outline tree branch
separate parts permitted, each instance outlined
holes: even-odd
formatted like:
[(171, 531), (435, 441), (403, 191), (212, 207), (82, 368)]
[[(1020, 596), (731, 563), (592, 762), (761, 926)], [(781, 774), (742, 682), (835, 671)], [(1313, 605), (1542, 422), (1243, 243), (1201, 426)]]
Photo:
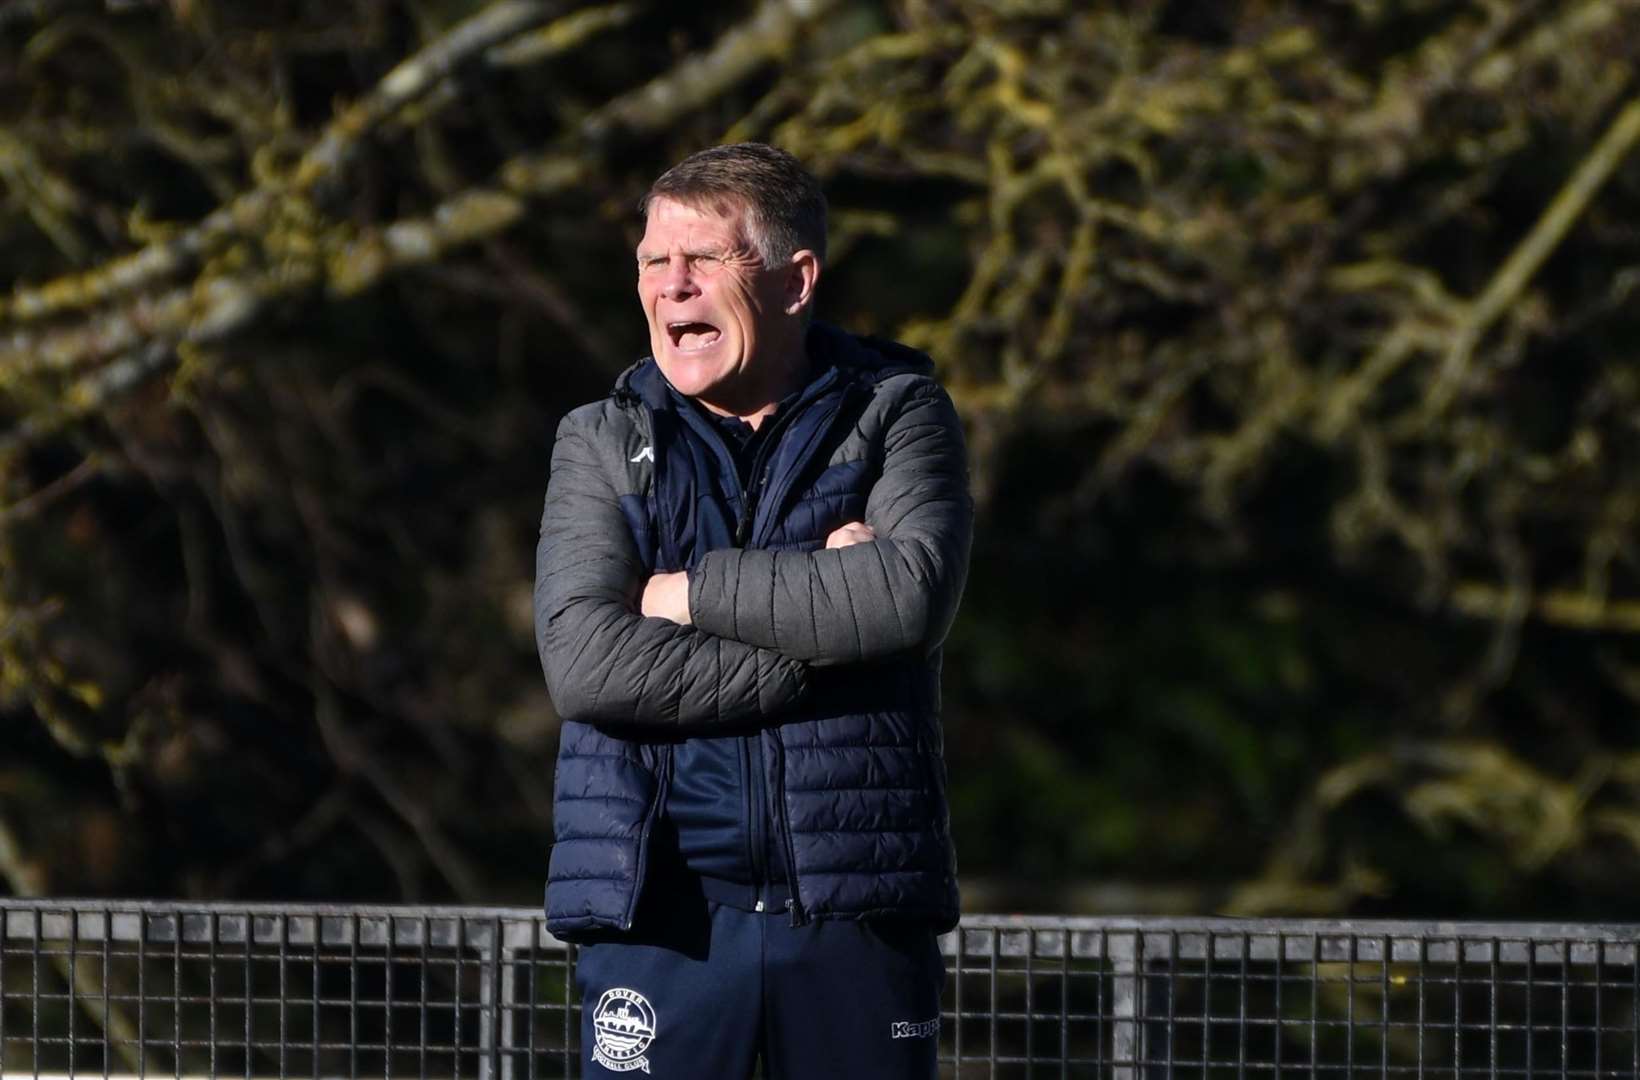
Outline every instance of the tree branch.
[(1514, 249), (1480, 295), (1467, 308), (1463, 321), (1453, 328), (1445, 359), (1425, 398), (1422, 414), (1430, 418), (1444, 411), (1465, 376), (1474, 347), (1509, 306), (1513, 304), (1540, 267), (1583, 214), (1596, 194), (1640, 140), (1640, 98), (1627, 104), (1599, 142), (1569, 178), (1520, 244)]
[[(353, 235), (316, 237), (325, 267), (317, 272), (299, 259), (245, 281), (228, 276), (213, 279), (199, 310), (180, 303), (161, 304), (148, 331), (155, 339), (108, 366), (74, 382), (55, 407), (37, 412), (0, 438), (0, 457), (29, 444), (69, 422), (106, 406), (173, 363), (176, 345), (220, 340), (244, 327), (274, 298), (311, 286), (320, 271), (332, 293), (348, 296), (373, 286), (392, 272), (440, 258), (448, 251), (504, 232), (524, 217), (528, 200), (559, 194), (585, 179), (590, 169), (582, 139), (606, 139), (620, 128), (639, 134), (660, 130), (790, 48), (801, 26), (834, 4), (836, 0), (767, 0), (749, 23), (730, 31), (710, 50), (684, 58), (672, 71), (608, 103), (584, 122), (581, 135), (547, 151), (514, 157), (498, 171), (499, 187), (477, 186), (450, 198), (427, 215)], [(401, 105), (428, 88), (431, 72), (449, 67), (455, 56), (495, 44), (498, 32), (486, 23), (487, 34), (463, 35), (464, 52), (429, 45), (426, 64), (402, 65), (383, 82), (395, 84), (381, 98)], [(111, 295), (145, 280), (134, 263), (127, 263), (117, 282), (99, 272), (47, 284), (25, 303), (33, 317), (47, 296)], [(81, 330), (53, 338), (52, 365), (72, 365), (107, 345), (94, 334)], [(296, 171), (310, 185), (334, 172), (346, 139), (341, 135), (321, 153), (312, 151)], [(241, 214), (215, 213), (211, 219), (237, 223), (249, 208), (268, 205), (281, 193), (261, 189), (235, 203)], [(183, 237), (191, 251), (219, 234), (214, 228)], [(363, 115), (378, 120), (388, 110), (373, 97)], [(114, 341), (128, 342), (130, 319), (113, 334)], [(146, 255), (153, 266), (175, 267), (158, 253)], [(358, 121), (333, 125), (352, 132)], [(17, 318), (19, 299), (13, 298), (12, 317)]]
[[(177, 236), (82, 274), (59, 278), (36, 287), (19, 287), (9, 299), (0, 298), (0, 322), (23, 323), (43, 319), (69, 310), (89, 308), (180, 273), (234, 239), (257, 235), (270, 219), (281, 200), (306, 197), (339, 174), (363, 138), (396, 113), (423, 97), (451, 72), (489, 51), (546, 23), (557, 5), (533, 0), (502, 0), (459, 24), (389, 72), (363, 99), (339, 112), (286, 178), (269, 182), (238, 197)], [(586, 34), (605, 25), (581, 12), (568, 25)], [(566, 31), (554, 43), (575, 39)]]
[[(1555, 590), (1537, 594), (1526, 606), (1526, 616), (1545, 623), (1571, 630), (1625, 634), (1640, 634), (1640, 601), (1608, 599), (1573, 590)], [(1479, 582), (1465, 582), (1454, 587), (1450, 599), (1451, 610), (1461, 615), (1484, 620), (1507, 620), (1514, 617), (1520, 601), (1513, 590)]]

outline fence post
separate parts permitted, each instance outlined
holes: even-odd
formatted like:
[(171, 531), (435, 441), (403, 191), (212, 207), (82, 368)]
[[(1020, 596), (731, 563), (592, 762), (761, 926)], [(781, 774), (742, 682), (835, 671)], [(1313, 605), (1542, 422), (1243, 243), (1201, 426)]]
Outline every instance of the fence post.
[[(1166, 1018), (1165, 992), (1147, 976), (1146, 935), (1142, 930), (1109, 937), (1108, 958), (1112, 972), (1112, 1080), (1145, 1080), (1168, 1077), (1171, 1054), (1158, 1055), (1158, 1049), (1167, 1050), (1174, 1035)], [(1168, 952), (1169, 964), (1177, 963), (1177, 955)]]
[[(509, 942), (510, 932), (520, 928), (504, 923), (498, 923), (495, 947), (500, 967), (498, 1008), (499, 1012), (499, 1044), (497, 1048), (499, 1063), (499, 1080), (514, 1080), (517, 1065), (513, 1052), (520, 1045), (517, 1035), (518, 975), (519, 947)], [(534, 1019), (526, 1014), (526, 1044), (528, 1040), (528, 1026)], [(521, 932), (528, 933), (532, 928), (533, 924), (527, 924)]]
[[(481, 1015), (484, 1020), (481, 1030), (480, 1080), (515, 1080), (516, 1065), (512, 1051), (516, 1048), (517, 964), (517, 946), (508, 944), (510, 926), (502, 918), (496, 917), (488, 928), (488, 935), (479, 939), (484, 975), (480, 991)], [(534, 925), (526, 923), (525, 934)]]
[[(478, 1080), (497, 1080), (496, 1060), (497, 1044), (497, 1019), (500, 953), (498, 933), (475, 933), (473, 937), (479, 951), (481, 972), (479, 992), (479, 1055)], [(467, 920), (462, 918), (463, 931), (467, 930)]]
[(1143, 1074), (1140, 1067), (1148, 1056), (1145, 1051), (1145, 1030), (1143, 1012), (1143, 933), (1134, 932), (1130, 935), (1113, 935), (1107, 939), (1109, 946), (1109, 960), (1113, 974), (1111, 1006), (1112, 1024), (1112, 1080), (1141, 1080)]

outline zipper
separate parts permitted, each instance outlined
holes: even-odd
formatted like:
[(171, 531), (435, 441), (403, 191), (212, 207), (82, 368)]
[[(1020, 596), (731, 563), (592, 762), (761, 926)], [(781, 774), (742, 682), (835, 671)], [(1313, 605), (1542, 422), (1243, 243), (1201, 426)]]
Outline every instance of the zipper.
[[(754, 910), (761, 913), (768, 908), (764, 894), (768, 886), (767, 847), (769, 840), (763, 829), (764, 815), (770, 817), (788, 848), (787, 868), (788, 890), (795, 896), (795, 875), (789, 849), (789, 837), (785, 836), (785, 817), (783, 807), (770, 798), (768, 787), (768, 762), (761, 734), (745, 741), (755, 744), (755, 768), (748, 755), (749, 792), (753, 810), (748, 819), (748, 832), (756, 893)], [(761, 498), (766, 490), (772, 471), (769, 458), (783, 431), (809, 403), (800, 401), (795, 407), (776, 417), (770, 430), (763, 434), (749, 473), (750, 485), (742, 488), (741, 513), (736, 527), (734, 541), (736, 547), (744, 547), (750, 539)], [(776, 784), (782, 787), (780, 759), (777, 755)], [(788, 900), (786, 908), (793, 911), (795, 920), (794, 901)]]
[[(767, 908), (765, 893), (769, 883), (766, 853), (767, 835), (764, 829), (764, 815), (771, 812), (767, 793), (766, 764), (761, 738), (744, 736), (740, 738), (742, 787), (745, 794), (744, 813), (748, 857), (755, 891), (754, 910), (761, 912)], [(742, 483), (732, 455), (720, 434), (708, 423), (697, 424), (697, 429), (713, 440), (722, 460), (729, 466), (740, 496), (740, 510), (732, 541), (737, 548), (743, 548), (749, 540), (759, 500), (767, 484), (772, 468), (768, 458), (782, 430), (802, 408), (799, 406), (774, 419), (754, 457), (747, 483)]]
[[(776, 778), (778, 798), (771, 800), (768, 795), (767, 766), (762, 737), (742, 737), (741, 764), (747, 803), (746, 829), (755, 890), (754, 909), (760, 913), (768, 908), (764, 894), (768, 885), (766, 858), (767, 837), (762, 827), (765, 812), (771, 816), (787, 855), (788, 887), (792, 898), (785, 903), (795, 926), (807, 920), (797, 896), (795, 861), (784, 801), (783, 750), (778, 735), (770, 731), (776, 750)], [(811, 404), (811, 400), (800, 400), (792, 408), (775, 417), (753, 459), (747, 483), (742, 483), (732, 455), (719, 432), (710, 423), (696, 423), (697, 431), (704, 432), (733, 476), (740, 496), (740, 511), (733, 534), (734, 547), (743, 548), (752, 540), (758, 506), (772, 475), (772, 463), (768, 460), (784, 428)], [(844, 388), (839, 415), (845, 410), (854, 385)], [(757, 761), (754, 769), (749, 744), (756, 741)], [(700, 419), (687, 413), (689, 423)], [(801, 457), (806, 457), (811, 447), (805, 447)]]
[[(809, 918), (800, 898), (795, 852), (785, 800), (784, 745), (777, 728), (769, 728), (760, 733), (769, 740), (774, 750), (774, 794), (762, 802), (770, 816), (784, 850), (789, 897), (784, 906), (794, 927), (806, 924)], [(777, 426), (768, 433), (754, 458), (752, 471), (753, 485), (751, 492), (743, 492), (741, 517), (737, 524), (735, 543), (738, 548), (751, 539), (758, 506), (771, 478), (772, 465), (766, 458), (778, 441), (782, 426), (801, 410), (802, 405), (775, 419)], [(831, 419), (814, 432), (808, 443), (794, 459), (796, 469), (803, 467), (815, 446), (848, 411), (851, 401), (861, 388), (855, 382), (843, 386), (836, 411)], [(762, 866), (767, 840), (756, 844), (759, 890), (755, 909), (761, 913), (766, 907), (761, 891), (766, 882), (766, 869)], [(763, 752), (763, 738), (758, 738), (760, 771), (767, 783), (766, 762)]]
[(801, 403), (784, 414), (775, 418), (771, 429), (762, 436), (762, 441), (754, 457), (749, 476), (749, 486), (742, 486), (741, 513), (735, 531), (734, 543), (736, 547), (744, 547), (750, 539), (760, 499), (766, 488), (772, 469), (768, 456), (777, 442), (782, 430), (803, 407)]
[(648, 851), (651, 832), (664, 804), (669, 785), (672, 762), (672, 747), (664, 744), (661, 748), (662, 758), (658, 772), (655, 795), (647, 811), (639, 833), (634, 888), (620, 926), (621, 931), (630, 931), (634, 922), (635, 912), (642, 894), (648, 861)]
[(737, 522), (733, 542), (735, 547), (744, 548), (748, 542), (761, 495), (766, 488), (772, 466), (764, 465), (761, 475), (757, 473), (757, 465), (761, 458), (763, 448), (760, 447), (758, 457), (754, 459), (752, 485), (742, 491), (742, 512)]
[(746, 851), (756, 894), (757, 910), (762, 911), (762, 894), (767, 875), (763, 846), (766, 842), (761, 829), (762, 786), (758, 783), (761, 772), (761, 751), (758, 764), (755, 768), (751, 760), (753, 738), (742, 735), (739, 740), (743, 788), (743, 805), (746, 839)]
[(776, 751), (776, 766), (775, 770), (776, 796), (770, 812), (775, 816), (786, 855), (786, 867), (788, 882), (789, 898), (786, 902), (786, 909), (791, 913), (791, 926), (802, 926), (808, 919), (800, 899), (794, 845), (785, 804), (785, 783), (784, 746), (778, 730), (772, 728), (765, 731)]
[(752, 807), (748, 829), (753, 857), (753, 874), (757, 889), (756, 901), (761, 906), (769, 879), (767, 860), (768, 835), (765, 830), (765, 815), (769, 812), (768, 808), (766, 763), (761, 738), (749, 737), (744, 740), (749, 744), (748, 755), (756, 760), (750, 761), (750, 799)]

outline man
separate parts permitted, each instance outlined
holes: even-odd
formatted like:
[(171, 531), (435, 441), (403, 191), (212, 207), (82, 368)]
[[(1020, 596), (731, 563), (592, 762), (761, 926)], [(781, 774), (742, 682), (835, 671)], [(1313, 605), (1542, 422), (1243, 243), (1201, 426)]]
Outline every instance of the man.
[(939, 647), (954, 615), (966, 572), (972, 513), (959, 420), (925, 356), (893, 343), (853, 337), (809, 318), (825, 258), (825, 200), (815, 179), (783, 150), (743, 143), (699, 152), (660, 177), (642, 203), (647, 228), (637, 250), (638, 289), (654, 354), (621, 375), (610, 398), (572, 411), (559, 426), (541, 531), (535, 599), (538, 644), (549, 688), (563, 723), (555, 789), (555, 833), (546, 898), (551, 931), (579, 943), (586, 1076), (643, 1070), (659, 1078), (744, 1079), (761, 1056), (767, 1073), (794, 1080), (934, 1077), (942, 968), (934, 935), (955, 925), (958, 909), (938, 717)]

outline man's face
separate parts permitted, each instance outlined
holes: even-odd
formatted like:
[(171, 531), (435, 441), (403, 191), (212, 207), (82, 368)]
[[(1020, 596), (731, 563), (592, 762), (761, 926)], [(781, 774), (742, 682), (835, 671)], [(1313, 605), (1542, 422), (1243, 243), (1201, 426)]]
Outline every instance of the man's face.
[(726, 214), (657, 197), (648, 208), (645, 233), (637, 249), (638, 292), (648, 323), (652, 351), (665, 377), (681, 394), (698, 399), (715, 411), (744, 414), (770, 403), (761, 399), (783, 385), (784, 369), (796, 360), (789, 352), (802, 349), (800, 316), (788, 309), (793, 301), (791, 268), (766, 268), (750, 243), (741, 209)]

